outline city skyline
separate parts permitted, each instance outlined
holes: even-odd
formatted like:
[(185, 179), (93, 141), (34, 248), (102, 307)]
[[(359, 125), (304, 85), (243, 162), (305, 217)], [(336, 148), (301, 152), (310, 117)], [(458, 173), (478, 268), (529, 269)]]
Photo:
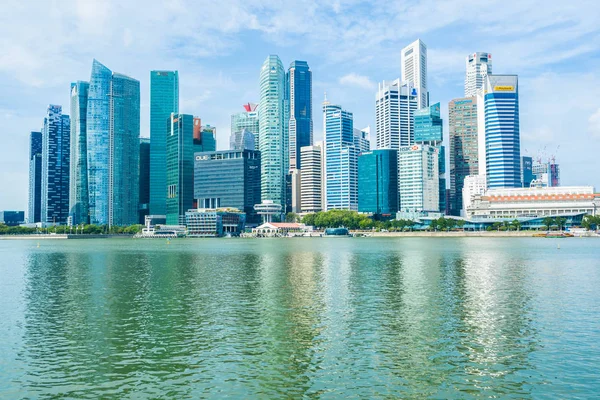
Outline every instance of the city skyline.
[[(0, 66), (6, 73), (0, 84), (6, 94), (0, 105), (4, 137), (15, 138), (15, 146), (2, 146), (0, 185), (13, 188), (0, 194), (0, 209), (26, 209), (28, 170), (27, 159), (29, 132), (39, 129), (39, 119), (48, 104), (60, 104), (68, 110), (70, 82), (89, 77), (89, 63), (95, 57), (141, 82), (141, 134), (147, 138), (149, 131), (149, 71), (155, 69), (171, 69), (180, 71), (181, 97), (181, 112), (196, 114), (218, 129), (219, 150), (227, 148), (230, 116), (246, 101), (258, 101), (257, 71), (267, 54), (277, 54), (287, 63), (294, 59), (307, 60), (313, 72), (313, 95), (318, 99), (325, 90), (346, 109), (353, 112), (356, 126), (374, 126), (375, 117), (373, 99), (377, 82), (395, 79), (400, 75), (400, 50), (419, 38), (428, 46), (428, 87), (431, 103), (440, 102), (446, 127), (448, 102), (464, 94), (465, 58), (474, 52), (485, 51), (494, 55), (494, 72), (500, 74), (519, 74), (522, 154), (537, 157), (539, 150), (549, 155), (556, 153), (561, 166), (561, 183), (565, 185), (589, 184), (600, 187), (600, 179), (595, 173), (599, 165), (594, 153), (600, 139), (600, 104), (589, 88), (600, 85), (598, 47), (594, 38), (598, 30), (590, 23), (599, 17), (594, 6), (587, 13), (569, 8), (559, 17), (544, 11), (526, 24), (506, 22), (506, 17), (533, 8), (531, 3), (516, 4), (509, 12), (497, 4), (477, 5), (475, 12), (499, 13), (483, 22), (467, 25), (467, 17), (448, 11), (444, 19), (435, 23), (437, 10), (425, 18), (423, 26), (390, 34), (376, 27), (359, 41), (344, 41), (342, 46), (325, 54), (321, 50), (352, 29), (344, 24), (336, 24), (344, 13), (350, 21), (361, 16), (372, 21), (379, 8), (367, 12), (359, 6), (340, 5), (338, 10), (319, 11), (314, 17), (314, 33), (278, 26), (274, 20), (284, 12), (276, 6), (264, 5), (270, 16), (265, 16), (240, 3), (233, 8), (255, 18), (256, 25), (245, 22), (239, 27), (223, 24), (204, 39), (199, 36), (184, 36), (178, 43), (191, 51), (185, 57), (171, 52), (157, 55), (166, 43), (143, 38), (148, 26), (142, 20), (150, 10), (140, 10), (128, 22), (117, 16), (120, 7), (130, 7), (106, 2), (104, 6), (80, 5), (73, 10), (58, 10), (47, 18), (63, 28), (67, 26), (60, 17), (73, 16), (77, 38), (70, 41), (60, 35), (44, 48), (30, 36), (7, 47), (9, 57), (0, 61)], [(18, 10), (10, 19), (3, 19), (4, 37), (12, 37), (22, 30), (14, 25), (26, 15), (34, 20), (41, 19), (40, 10)], [(313, 112), (316, 142), (322, 138), (322, 116)], [(402, 19), (421, 14), (427, 4), (413, 6)], [(27, 54), (35, 54), (45, 60), (42, 66), (27, 61)], [(500, 29), (505, 35), (476, 35)], [(88, 44), (85, 50), (69, 51), (82, 42)], [(300, 9), (294, 19), (311, 18)], [(323, 36), (327, 22), (336, 29)], [(572, 29), (567, 32), (560, 26), (570, 20)], [(208, 14), (221, 18), (213, 7), (208, 7)], [(473, 33), (467, 41), (460, 36), (466, 31)], [(103, 21), (107, 24), (84, 24), (96, 20)], [(566, 100), (559, 93), (574, 93)], [(174, 10), (175, 18), (182, 18), (178, 10)], [(455, 27), (458, 22), (464, 22), (466, 27)], [(169, 38), (184, 34), (176, 31)], [(577, 43), (585, 36), (585, 44)], [(207, 47), (211, 39), (215, 45)], [(527, 62), (535, 57), (536, 63)]]

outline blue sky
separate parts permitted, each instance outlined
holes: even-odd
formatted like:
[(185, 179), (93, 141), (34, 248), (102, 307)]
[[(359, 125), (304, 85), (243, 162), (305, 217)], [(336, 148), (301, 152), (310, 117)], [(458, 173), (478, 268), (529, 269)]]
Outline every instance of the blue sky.
[(286, 68), (293, 59), (307, 60), (313, 72), (313, 90), (315, 139), (322, 138), (322, 118), (320, 106), (325, 90), (329, 100), (354, 113), (356, 127), (374, 126), (374, 100), (377, 82), (400, 77), (400, 49), (419, 37), (428, 45), (430, 101), (441, 102), (443, 116), (447, 119), (447, 101), (463, 95), (466, 54), (480, 50), (493, 53), (493, 72), (520, 75), (521, 134), (523, 155), (555, 155), (561, 165), (562, 185), (594, 185), (600, 191), (600, 8), (596, 0), (497, 0), (395, 1), (381, 2), (357, 1), (313, 1), (225, 0), (221, 1), (147, 0), (143, 2), (108, 0), (42, 1), (4, 0), (0, 27), (0, 209), (26, 209), (28, 184), (28, 132), (40, 129), (47, 104), (61, 104), (68, 114), (70, 81), (89, 79), (92, 59), (96, 58), (114, 71), (129, 75), (141, 81), (142, 109), (141, 134), (148, 137), (149, 70), (154, 69), (177, 69), (180, 73), (180, 111), (197, 115), (218, 129), (218, 148), (227, 147), (231, 113), (240, 111), (245, 102), (258, 100), (258, 79), (261, 65), (268, 54), (279, 54)]

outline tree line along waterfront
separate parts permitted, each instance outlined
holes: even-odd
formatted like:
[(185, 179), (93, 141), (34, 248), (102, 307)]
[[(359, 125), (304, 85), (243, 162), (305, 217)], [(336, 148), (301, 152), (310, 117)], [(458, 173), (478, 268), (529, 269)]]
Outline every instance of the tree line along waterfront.
[[(307, 214), (303, 216), (293, 213), (288, 213), (285, 218), (286, 222), (298, 222), (320, 229), (344, 227), (353, 230), (402, 231), (424, 230), (429, 231), (441, 231), (462, 230), (465, 224), (465, 220), (442, 217), (433, 220), (427, 227), (420, 226), (414, 221), (406, 219), (376, 220), (369, 216), (355, 211), (341, 210), (332, 210), (328, 211)], [(98, 235), (111, 234), (134, 235), (142, 230), (143, 226), (138, 224), (126, 226), (113, 226), (88, 224), (70, 227), (63, 225), (44, 228), (32, 228), (20, 226), (10, 226), (0, 223), (0, 235), (68, 234)], [(525, 229), (517, 219), (510, 221), (496, 222), (485, 229), (488, 231), (519, 231)], [(566, 218), (559, 216), (555, 217), (547, 217), (542, 220), (542, 226), (544, 230), (564, 230), (566, 226)], [(600, 216), (586, 215), (580, 227), (590, 230), (598, 230), (600, 226)]]
[(24, 235), (47, 234), (77, 234), (90, 235), (109, 234), (113, 235), (116, 234), (133, 235), (141, 231), (143, 225), (115, 226), (99, 225), (89, 224), (70, 227), (63, 225), (56, 225), (43, 228), (16, 226), (10, 226), (0, 223), (0, 235)]

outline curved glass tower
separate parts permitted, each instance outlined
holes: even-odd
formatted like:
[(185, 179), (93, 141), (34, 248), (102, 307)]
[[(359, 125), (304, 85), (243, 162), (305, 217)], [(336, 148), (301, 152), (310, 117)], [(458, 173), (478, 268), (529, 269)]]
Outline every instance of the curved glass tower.
[(109, 153), (108, 148), (109, 144), (110, 112), (110, 90), (112, 78), (112, 72), (98, 61), (93, 60), (88, 96), (87, 121), (87, 153), (88, 175), (89, 205), (90, 224), (108, 224), (108, 206), (109, 168)]
[(270, 55), (263, 64), (260, 74), (259, 130), (259, 148), (261, 152), (261, 200), (271, 200), (276, 204), (285, 206), (285, 196), (286, 192), (285, 177), (288, 170), (288, 152), (284, 129), (285, 105), (284, 99), (285, 73), (281, 60), (275, 55)]
[(72, 218), (72, 223), (75, 225), (83, 223), (85, 224), (89, 223), (88, 190), (87, 167), (87, 137), (86, 133), (87, 125), (86, 123), (89, 82), (79, 81), (71, 84), (71, 105), (70, 150), (70, 182), (69, 205), (69, 214)]
[(89, 86), (87, 109), (87, 162), (90, 224), (124, 225), (137, 223), (137, 212), (139, 200), (139, 141), (140, 119), (140, 98), (139, 81), (120, 74), (116, 74), (94, 59)]

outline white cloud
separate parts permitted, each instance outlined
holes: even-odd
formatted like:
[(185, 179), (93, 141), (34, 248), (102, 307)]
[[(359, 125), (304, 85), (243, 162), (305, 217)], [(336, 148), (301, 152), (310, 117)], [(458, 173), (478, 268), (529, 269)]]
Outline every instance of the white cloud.
[(589, 132), (592, 137), (599, 138), (600, 138), (600, 108), (599, 108), (588, 118), (589, 126), (588, 124)]
[(366, 89), (374, 89), (377, 85), (366, 76), (360, 75), (353, 73), (349, 73), (339, 79), (339, 83), (342, 85), (354, 86)]

